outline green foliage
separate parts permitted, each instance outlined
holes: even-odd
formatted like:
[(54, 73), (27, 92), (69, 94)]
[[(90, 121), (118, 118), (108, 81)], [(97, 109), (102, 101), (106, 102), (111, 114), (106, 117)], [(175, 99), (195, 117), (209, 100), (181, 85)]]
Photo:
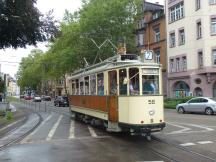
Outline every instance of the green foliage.
[(43, 62), (43, 52), (39, 50), (32, 50), (30, 55), (27, 57), (22, 59), (21, 64), (20, 62), (20, 67), (17, 74), (18, 78), (18, 85), (22, 88), (20, 89), (24, 89), (24, 87), (28, 87), (36, 90), (41, 84), (42, 79), (45, 78), (44, 72), (45, 70), (45, 62)]
[(11, 111), (7, 111), (6, 114), (6, 119), (9, 121), (13, 119), (13, 113)]
[(32, 87), (32, 89), (39, 87), (42, 81), (50, 79), (54, 80), (62, 78), (65, 78), (66, 74), (70, 73), (77, 69), (85, 67), (84, 57), (90, 65), (98, 62), (116, 54), (116, 50), (110, 43), (106, 43), (99, 50), (96, 44), (100, 46), (105, 40), (109, 39), (113, 44), (117, 46), (118, 42), (124, 40), (127, 46), (127, 52), (132, 53), (136, 52), (134, 28), (141, 4), (144, 1), (138, 0), (123, 0), (119, 1), (113, 0), (84, 0), (82, 9), (75, 13), (71, 13), (67, 10), (65, 11), (64, 20), (61, 24), (61, 31), (56, 39), (53, 40), (49, 50), (44, 54), (32, 54), (27, 58), (22, 60), (22, 61), (18, 75), (18, 82), (21, 87)]
[(49, 39), (54, 37), (58, 31), (58, 29), (56, 25), (56, 21), (54, 21), (52, 16), (52, 12), (50, 12), (46, 15), (42, 15), (36, 7), (36, 0), (0, 0), (0, 33), (1, 37), (0, 42), (0, 49), (4, 48), (13, 47), (15, 48), (20, 47), (24, 47), (27, 45), (35, 45), (39, 41), (45, 41)]
[(3, 93), (5, 89), (5, 85), (4, 81), (0, 76), (0, 93)]
[(171, 109), (175, 109), (177, 104), (184, 103), (191, 99), (192, 98), (194, 97), (185, 97), (183, 98), (168, 98), (164, 99), (164, 107), (167, 108)]

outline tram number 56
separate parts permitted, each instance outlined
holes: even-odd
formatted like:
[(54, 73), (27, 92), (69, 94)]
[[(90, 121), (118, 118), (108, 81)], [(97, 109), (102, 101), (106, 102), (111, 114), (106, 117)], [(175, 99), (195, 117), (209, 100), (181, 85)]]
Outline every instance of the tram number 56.
[(155, 104), (155, 100), (154, 99), (152, 100), (148, 100), (148, 104)]

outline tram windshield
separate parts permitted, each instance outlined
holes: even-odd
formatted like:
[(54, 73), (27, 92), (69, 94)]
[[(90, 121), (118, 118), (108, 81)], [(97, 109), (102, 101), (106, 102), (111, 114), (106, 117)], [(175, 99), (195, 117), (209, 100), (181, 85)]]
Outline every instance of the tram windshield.
[(153, 95), (157, 94), (155, 95), (159, 94), (159, 79), (158, 75), (142, 75), (142, 91), (143, 95), (150, 94), (155, 94)]

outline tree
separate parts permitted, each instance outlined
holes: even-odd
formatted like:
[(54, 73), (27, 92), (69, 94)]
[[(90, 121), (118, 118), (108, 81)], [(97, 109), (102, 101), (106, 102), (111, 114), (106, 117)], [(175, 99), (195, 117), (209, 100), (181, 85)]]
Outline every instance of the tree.
[(42, 15), (39, 11), (35, 6), (36, 2), (36, 0), (0, 0), (0, 33), (1, 37), (0, 42), (0, 49), (11, 47), (16, 48), (20, 47), (24, 47), (27, 45), (36, 45), (37, 42), (42, 42), (54, 37), (58, 31), (58, 26), (57, 28), (56, 22), (51, 15), (53, 11), (51, 11), (46, 15)]
[(42, 61), (43, 56), (43, 52), (39, 50), (32, 50), (29, 56), (25, 58), (23, 58), (20, 64), (20, 67), (17, 74), (18, 81), (18, 85), (19, 85), (21, 89), (25, 89), (27, 87), (33, 90), (35, 90), (39, 91), (41, 88), (41, 84), (44, 77), (44, 73), (43, 72), (44, 70), (42, 64), (43, 66), (43, 59)]

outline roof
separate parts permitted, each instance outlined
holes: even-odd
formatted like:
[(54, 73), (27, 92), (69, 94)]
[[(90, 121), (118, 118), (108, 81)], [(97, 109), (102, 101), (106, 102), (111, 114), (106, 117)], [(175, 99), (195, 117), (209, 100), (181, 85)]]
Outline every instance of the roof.
[(158, 10), (164, 10), (164, 6), (156, 3), (153, 3), (147, 2), (144, 0), (143, 6), (143, 10), (144, 12), (147, 11), (153, 11), (154, 12)]

